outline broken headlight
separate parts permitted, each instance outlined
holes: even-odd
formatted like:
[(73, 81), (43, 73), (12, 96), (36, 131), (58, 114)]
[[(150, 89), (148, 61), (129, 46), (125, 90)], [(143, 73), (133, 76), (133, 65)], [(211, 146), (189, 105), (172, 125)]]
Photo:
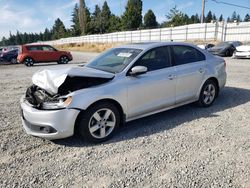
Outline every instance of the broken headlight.
[(72, 101), (72, 97), (70, 96), (66, 98), (60, 98), (56, 101), (52, 101), (44, 102), (42, 104), (42, 109), (46, 110), (50, 110), (63, 109), (67, 107), (71, 102)]

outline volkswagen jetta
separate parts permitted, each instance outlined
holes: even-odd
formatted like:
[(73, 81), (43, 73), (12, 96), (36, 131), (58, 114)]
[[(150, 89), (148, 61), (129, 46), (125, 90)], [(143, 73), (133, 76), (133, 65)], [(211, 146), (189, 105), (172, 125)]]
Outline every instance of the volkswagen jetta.
[(102, 54), (84, 66), (81, 66), (58, 70), (45, 70), (35, 73), (32, 79), (33, 85), (27, 89), (26, 94), (21, 98), (22, 118), (23, 126), (27, 133), (36, 136), (51, 139), (57, 139), (71, 136), (75, 133), (79, 133), (81, 136), (89, 141), (100, 142), (104, 141), (113, 136), (118, 129), (123, 123), (193, 102), (197, 102), (200, 106), (207, 107), (213, 104), (220, 91), (224, 86), (226, 82), (225, 62), (222, 58), (213, 56), (213, 55), (193, 45), (184, 43), (167, 42), (165, 43), (150, 43), (126, 45), (114, 48)]

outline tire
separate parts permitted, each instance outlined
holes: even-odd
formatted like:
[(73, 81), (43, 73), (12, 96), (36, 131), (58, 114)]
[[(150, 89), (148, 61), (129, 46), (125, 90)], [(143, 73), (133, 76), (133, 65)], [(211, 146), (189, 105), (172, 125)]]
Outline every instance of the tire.
[(13, 58), (10, 60), (11, 64), (17, 64), (17, 59), (15, 58)]
[(79, 119), (78, 130), (81, 137), (87, 141), (90, 142), (98, 143), (103, 142), (110, 139), (115, 133), (118, 129), (120, 125), (121, 116), (119, 111), (115, 105), (111, 103), (107, 102), (103, 102), (90, 107), (90, 108), (80, 115)]
[(34, 62), (32, 58), (27, 57), (24, 61), (24, 64), (29, 67), (33, 66), (34, 64)]
[(58, 64), (67, 64), (69, 62), (69, 58), (67, 56), (64, 56), (60, 57), (60, 58), (58, 62)]
[(198, 105), (202, 107), (208, 107), (212, 105), (214, 101), (218, 94), (218, 88), (216, 84), (213, 80), (207, 80), (204, 84), (201, 90), (198, 102)]

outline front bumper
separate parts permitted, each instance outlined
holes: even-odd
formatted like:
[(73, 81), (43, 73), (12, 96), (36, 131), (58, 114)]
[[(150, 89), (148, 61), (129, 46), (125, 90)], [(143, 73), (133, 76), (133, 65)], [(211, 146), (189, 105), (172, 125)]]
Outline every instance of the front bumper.
[(25, 130), (27, 134), (35, 136), (52, 140), (55, 139), (59, 139), (69, 137), (73, 135), (74, 133), (74, 128), (76, 119), (80, 111), (78, 110), (73, 109), (51, 110), (39, 110), (34, 108), (30, 105), (28, 103), (23, 96), (20, 101), (21, 103), (22, 123)]
[(233, 56), (235, 58), (250, 58), (250, 52), (238, 52), (238, 51), (234, 53)]

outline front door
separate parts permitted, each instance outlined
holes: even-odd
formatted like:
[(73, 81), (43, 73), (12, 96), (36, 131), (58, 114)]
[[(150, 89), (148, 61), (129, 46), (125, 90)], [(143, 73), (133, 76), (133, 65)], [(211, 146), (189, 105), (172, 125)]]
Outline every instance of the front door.
[(138, 60), (133, 66), (144, 66), (148, 68), (148, 72), (145, 74), (137, 76), (126, 76), (126, 83), (128, 86), (128, 118), (132, 118), (165, 108), (165, 107), (173, 105), (175, 102), (176, 79), (175, 78), (175, 67), (171, 66), (170, 58), (169, 49), (168, 47), (159, 47), (161, 48), (156, 48), (149, 51)]

